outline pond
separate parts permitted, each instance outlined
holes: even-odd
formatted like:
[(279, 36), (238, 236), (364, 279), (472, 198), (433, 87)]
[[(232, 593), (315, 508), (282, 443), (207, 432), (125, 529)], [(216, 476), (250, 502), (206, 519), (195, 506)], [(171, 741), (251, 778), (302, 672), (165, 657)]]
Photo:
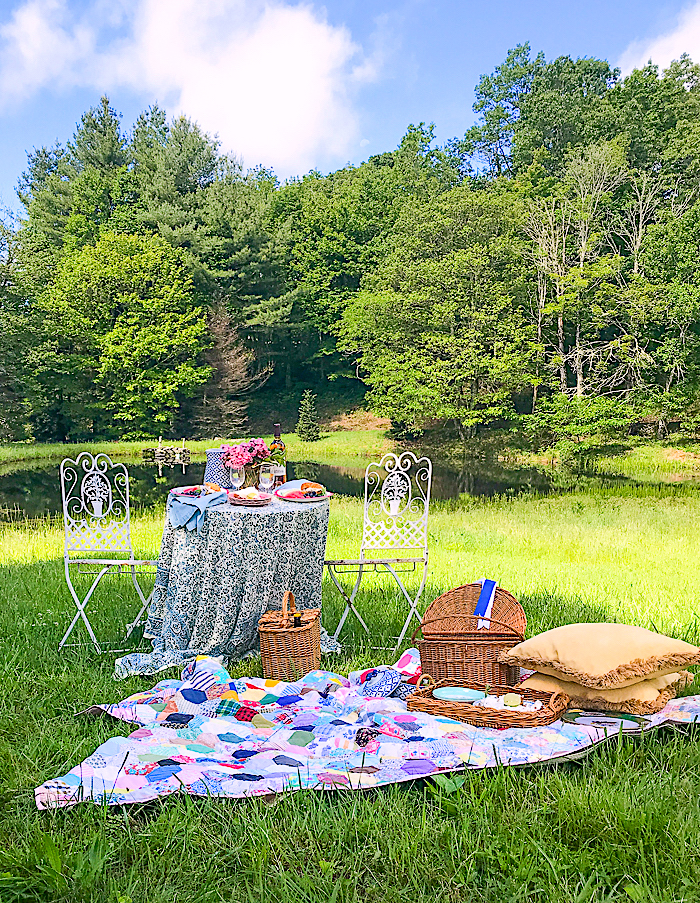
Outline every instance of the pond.
[[(536, 493), (541, 494), (566, 492), (584, 485), (591, 487), (624, 484), (635, 485), (635, 481), (624, 477), (589, 474), (576, 474), (558, 468), (512, 466), (496, 461), (470, 460), (460, 466), (435, 459), (432, 494), (434, 499), (451, 499), (466, 494), (476, 497), (510, 496)], [(44, 516), (61, 512), (59, 462), (42, 462), (32, 465), (17, 463), (0, 467), (0, 519)], [(158, 507), (163, 504), (168, 491), (171, 487), (202, 482), (205, 462), (193, 462), (183, 475), (182, 467), (164, 468), (161, 477), (155, 465), (145, 465), (139, 460), (126, 461), (130, 477), (132, 508)], [(364, 465), (340, 466), (310, 462), (288, 462), (288, 479), (307, 478), (323, 483), (332, 493), (358, 497), (364, 494)]]

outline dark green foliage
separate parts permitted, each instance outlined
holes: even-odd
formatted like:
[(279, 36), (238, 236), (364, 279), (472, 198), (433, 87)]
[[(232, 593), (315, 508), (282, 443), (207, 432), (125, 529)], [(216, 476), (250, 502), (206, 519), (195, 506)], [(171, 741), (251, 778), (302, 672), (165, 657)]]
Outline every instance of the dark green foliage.
[(472, 192), (459, 187), (427, 204), (406, 206), (397, 224), (392, 250), (372, 280), (367, 280), (368, 290), (359, 293), (346, 312), (343, 333), (344, 346), (357, 355), (372, 391), (369, 399), (378, 411), (398, 423), (421, 428), (436, 420), (451, 421), (465, 432), (511, 413), (511, 393), (527, 382), (530, 353), (534, 335), (523, 314), (525, 246), (518, 235), (517, 221), (523, 210), (507, 196)]
[(535, 74), (545, 66), (544, 54), (540, 53), (533, 61), (530, 56), (531, 46), (527, 43), (510, 50), (504, 62), (490, 75), (482, 75), (476, 90), (477, 99), (473, 110), (481, 115), (481, 123), (470, 128), (466, 133), (463, 140), (453, 142), (453, 148), (468, 158), (476, 155), (478, 164), (485, 163), (488, 171), (492, 176), (513, 175), (512, 147), (515, 133), (521, 116), (524, 100), (531, 91)]
[(35, 339), (27, 354), (29, 397), (32, 406), (35, 435), (45, 439), (75, 440), (92, 435), (156, 436), (171, 427), (183, 399), (191, 396), (211, 373), (201, 357), (206, 344), (206, 324), (202, 310), (195, 302), (191, 280), (181, 254), (156, 236), (105, 233), (96, 244), (64, 257), (48, 290), (39, 299), (31, 314)]
[(316, 408), (316, 396), (310, 389), (306, 389), (302, 395), (300, 403), (296, 431), (297, 437), (303, 441), (317, 441), (320, 437), (320, 430)]
[(68, 145), (68, 149), (79, 168), (92, 168), (104, 173), (125, 165), (127, 158), (126, 141), (122, 135), (119, 121), (121, 117), (109, 104), (109, 98), (103, 96), (98, 107), (92, 108), (84, 114), (73, 138), (73, 142)]
[[(120, 323), (109, 351), (77, 337), (51, 306), (64, 273), (110, 235), (157, 237), (176, 251), (191, 283), (192, 306), (225, 311), (232, 344), (253, 354), (253, 371), (269, 373), (266, 392), (278, 399), (297, 398), (300, 384), (324, 396), (342, 398), (353, 383), (398, 430), (411, 433), (448, 424), (464, 437), (490, 425), (525, 424), (528, 416), (558, 411), (569, 398), (611, 398), (647, 417), (700, 416), (700, 288), (697, 281), (700, 208), (700, 68), (685, 55), (662, 72), (650, 64), (623, 77), (604, 60), (561, 56), (551, 62), (521, 43), (476, 87), (477, 124), (442, 148), (435, 144), (433, 125), (411, 125), (397, 148), (327, 175), (315, 172), (280, 185), (274, 173), (258, 168), (244, 172), (238, 161), (222, 153), (218, 142), (183, 115), (170, 120), (156, 104), (140, 115), (129, 134), (106, 97), (84, 114), (69, 143), (32, 150), (17, 189), (27, 216), (12, 236), (7, 285), (0, 285), (0, 390), (13, 416), (3, 415), (3, 436), (111, 435), (118, 425), (139, 431), (150, 420), (166, 433), (191, 422), (196, 400), (218, 396), (216, 385), (200, 386), (199, 353), (214, 337), (184, 348), (195, 357), (176, 365), (167, 391), (158, 382), (141, 413), (114, 410), (105, 398), (117, 361), (135, 345), (135, 327)], [(59, 349), (62, 334), (76, 340), (74, 354)], [(42, 364), (23, 347), (45, 350)], [(241, 395), (239, 416), (244, 418), (249, 398)], [(142, 348), (128, 366), (142, 366)], [(539, 420), (528, 433), (541, 435)]]
[(526, 431), (533, 440), (536, 447), (554, 447), (560, 460), (567, 463), (577, 463), (590, 454), (601, 441), (617, 439), (626, 434), (635, 417), (635, 410), (623, 401), (610, 398), (584, 398), (556, 395), (541, 405), (533, 415), (527, 418)]
[(17, 282), (16, 257), (18, 250), (16, 235), (10, 224), (0, 221), (0, 442), (17, 441), (26, 438), (27, 409), (25, 398), (26, 393), (24, 361), (27, 351), (27, 336), (24, 328), (26, 321), (23, 315), (20, 288)]

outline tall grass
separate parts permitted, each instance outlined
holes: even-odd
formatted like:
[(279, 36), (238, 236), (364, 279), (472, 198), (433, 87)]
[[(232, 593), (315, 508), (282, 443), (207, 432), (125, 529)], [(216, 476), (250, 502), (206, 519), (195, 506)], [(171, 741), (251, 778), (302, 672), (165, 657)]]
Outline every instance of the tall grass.
[(679, 447), (663, 443), (645, 443), (634, 446), (617, 455), (599, 457), (596, 462), (596, 469), (602, 472), (617, 473), (639, 479), (644, 478), (676, 479), (680, 477), (696, 476), (700, 478), (700, 457), (696, 443)]
[[(113, 656), (100, 658), (88, 649), (58, 653), (56, 646), (72, 612), (62, 573), (60, 524), (47, 520), (0, 527), (0, 900), (105, 901), (128, 903), (251, 901), (537, 901), (693, 901), (699, 899), (700, 747), (694, 736), (670, 731), (636, 742), (624, 739), (596, 749), (582, 764), (469, 773), (462, 782), (421, 782), (364, 793), (295, 794), (274, 801), (197, 800), (184, 796), (121, 811), (84, 804), (71, 811), (39, 813), (34, 809), (32, 787), (69, 769), (108, 737), (131, 732), (128, 725), (73, 716), (91, 703), (119, 698), (156, 682), (151, 678), (112, 682)], [(435, 504), (430, 517), (430, 577), (425, 603), (448, 587), (490, 575), (519, 597), (527, 610), (530, 634), (568, 621), (618, 618), (698, 641), (696, 575), (700, 551), (700, 497), (689, 491), (645, 488), (482, 502), (467, 498)], [(393, 656), (373, 649), (398, 632), (406, 612), (398, 594), (387, 581), (369, 577), (358, 600), (373, 632), (369, 641), (350, 620), (343, 655), (322, 665), (340, 671)], [(359, 548), (361, 502), (337, 497), (332, 501), (328, 557), (354, 555)], [(127, 580), (102, 583), (94, 623), (110, 634), (131, 615), (137, 602)], [(162, 512), (137, 512), (132, 525), (138, 555), (156, 556), (162, 529)], [(328, 582), (324, 586), (324, 622), (332, 629), (342, 609), (337, 594)], [(260, 673), (254, 659), (234, 666), (233, 673)]]

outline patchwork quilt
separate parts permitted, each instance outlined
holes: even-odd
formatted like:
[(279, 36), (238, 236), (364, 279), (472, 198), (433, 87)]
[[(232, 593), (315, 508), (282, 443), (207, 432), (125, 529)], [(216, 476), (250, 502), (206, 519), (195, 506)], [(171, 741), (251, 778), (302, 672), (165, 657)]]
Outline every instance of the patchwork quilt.
[(575, 758), (619, 731), (639, 732), (666, 724), (686, 725), (700, 720), (700, 695), (672, 700), (662, 712), (646, 717), (592, 713), (567, 713), (567, 719), (542, 728), (494, 730), (407, 710), (405, 699), (412, 691), (420, 670), (417, 650), (408, 650), (396, 664), (352, 673), (348, 677), (316, 670), (293, 684), (253, 678), (233, 679), (217, 660), (202, 655), (184, 669), (181, 680), (161, 680), (153, 689), (133, 695), (118, 703), (90, 707), (86, 713), (110, 716), (139, 726), (129, 737), (112, 737), (67, 774), (43, 784), (35, 790), (37, 808), (66, 807), (85, 801), (113, 805), (141, 803), (175, 793), (219, 797), (262, 796), (297, 790), (366, 789), (447, 772)]

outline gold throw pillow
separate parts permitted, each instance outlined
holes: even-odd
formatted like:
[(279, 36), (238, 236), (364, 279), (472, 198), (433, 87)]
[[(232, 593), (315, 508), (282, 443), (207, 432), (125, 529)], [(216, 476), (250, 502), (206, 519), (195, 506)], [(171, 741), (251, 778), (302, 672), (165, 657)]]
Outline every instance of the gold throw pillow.
[(616, 688), (629, 686), (651, 676), (660, 676), (672, 673), (690, 664), (700, 663), (700, 648), (689, 643), (661, 635), (640, 627), (614, 623), (581, 623), (562, 626), (528, 639), (500, 655), (499, 660), (506, 664), (533, 670), (585, 686), (597, 688)]
[(641, 715), (651, 714), (662, 710), (670, 699), (674, 698), (677, 692), (693, 680), (691, 672), (683, 671), (643, 680), (630, 686), (611, 689), (605, 689), (586, 687), (573, 682), (563, 681), (549, 675), (536, 673), (522, 683), (523, 687), (552, 693), (559, 691), (570, 697), (571, 707), (585, 710), (600, 711), (615, 711)]

